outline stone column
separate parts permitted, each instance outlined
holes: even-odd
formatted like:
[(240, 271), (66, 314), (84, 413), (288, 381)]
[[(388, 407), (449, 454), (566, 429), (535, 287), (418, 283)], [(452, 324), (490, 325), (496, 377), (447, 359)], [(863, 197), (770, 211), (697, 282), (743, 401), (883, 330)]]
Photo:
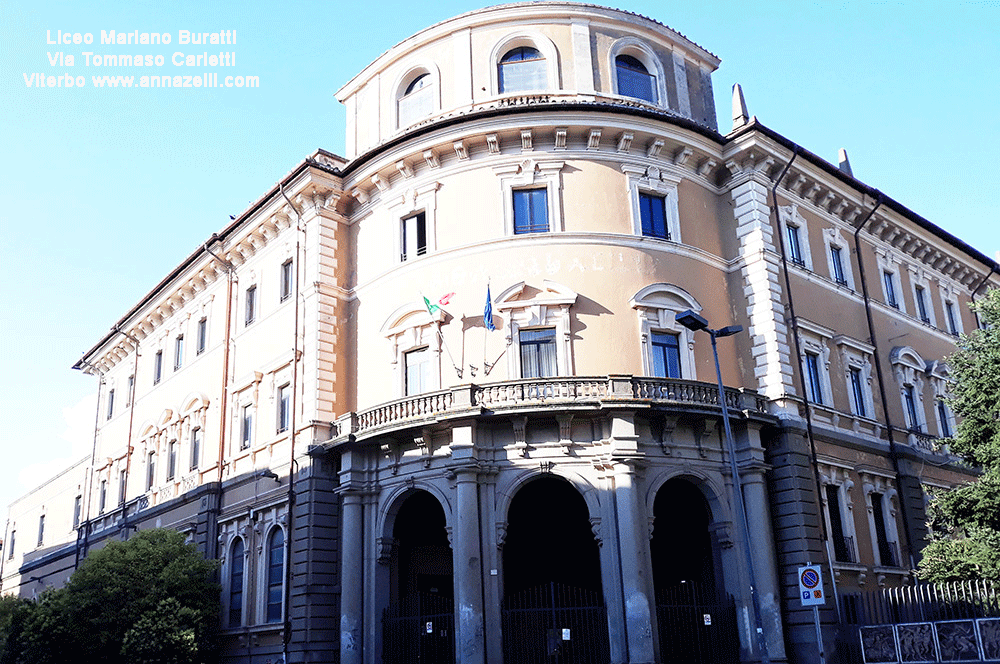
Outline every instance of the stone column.
[(614, 473), (617, 533), (621, 572), (628, 660), (632, 664), (645, 664), (654, 662), (654, 651), (652, 631), (652, 604), (648, 595), (650, 570), (645, 550), (648, 540), (648, 521), (640, 516), (641, 512), (636, 469), (641, 462), (638, 458), (638, 436), (635, 430), (633, 412), (614, 415), (612, 419), (611, 440), (612, 448), (617, 456)]
[(456, 649), (456, 664), (483, 664), (485, 660), (481, 543), (480, 536), (480, 513), (477, 482), (479, 467), (476, 461), (473, 440), (474, 430), (471, 425), (454, 427), (452, 431), (452, 457), (458, 464), (453, 470), (456, 476), (456, 502), (453, 557), (454, 569)]
[(772, 661), (785, 661), (784, 639), (782, 627), (781, 604), (781, 592), (778, 580), (776, 564), (776, 553), (771, 525), (770, 511), (763, 467), (757, 466), (742, 469), (743, 491), (749, 526), (749, 539), (753, 556), (762, 623), (769, 655)]
[(342, 558), (341, 583), (340, 658), (341, 664), (361, 664), (363, 660), (363, 510), (362, 495), (353, 492), (345, 492), (341, 494), (342, 506), (341, 554)]

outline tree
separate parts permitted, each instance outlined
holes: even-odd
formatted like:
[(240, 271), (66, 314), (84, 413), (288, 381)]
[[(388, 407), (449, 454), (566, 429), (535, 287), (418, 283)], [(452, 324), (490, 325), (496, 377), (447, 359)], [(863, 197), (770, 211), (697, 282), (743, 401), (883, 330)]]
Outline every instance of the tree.
[(220, 612), (218, 584), (213, 581), (216, 561), (206, 561), (193, 545), (185, 544), (183, 534), (165, 529), (139, 532), (127, 541), (111, 543), (87, 557), (63, 588), (45, 593), (21, 615), (20, 634), (10, 636), (4, 656), (4, 663), (55, 663), (80, 661), (190, 663), (210, 661), (215, 655), (215, 638)]
[(949, 391), (948, 402), (953, 412), (962, 419), (950, 444), (951, 450), (983, 471), (978, 479), (968, 484), (934, 494), (929, 510), (931, 540), (923, 552), (918, 572), (921, 577), (933, 581), (987, 579), (1000, 581), (1000, 289), (993, 289), (972, 306), (986, 327), (960, 337), (957, 351), (947, 360), (954, 380)]

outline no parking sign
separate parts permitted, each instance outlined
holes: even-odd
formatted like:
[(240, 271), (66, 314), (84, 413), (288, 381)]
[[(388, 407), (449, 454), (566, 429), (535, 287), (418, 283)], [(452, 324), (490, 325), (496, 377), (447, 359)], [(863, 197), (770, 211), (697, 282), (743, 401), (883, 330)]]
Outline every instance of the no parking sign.
[(825, 604), (825, 598), (822, 583), (822, 577), (819, 565), (806, 565), (798, 568), (799, 590), (801, 600), (803, 606), (813, 606)]

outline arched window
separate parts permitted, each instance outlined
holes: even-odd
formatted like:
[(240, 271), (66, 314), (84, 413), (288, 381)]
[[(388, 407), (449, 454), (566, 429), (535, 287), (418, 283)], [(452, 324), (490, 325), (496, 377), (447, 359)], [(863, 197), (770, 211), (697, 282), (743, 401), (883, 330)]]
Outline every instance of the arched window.
[(283, 531), (279, 528), (274, 528), (268, 540), (267, 589), (266, 620), (269, 624), (282, 621), (283, 597), (284, 567), (284, 538)]
[(242, 625), (242, 617), (244, 578), (244, 562), (245, 548), (242, 538), (236, 538), (231, 546), (230, 555), (229, 580), (228, 627), (237, 627)]
[(645, 65), (638, 59), (630, 55), (623, 54), (617, 56), (615, 60), (617, 76), (618, 92), (622, 95), (644, 100), (654, 104), (658, 103), (657, 84), (655, 76), (649, 73)]
[(545, 59), (537, 48), (526, 46), (521, 46), (510, 50), (499, 60), (498, 71), (499, 92), (504, 93), (543, 90), (547, 88), (548, 84)]
[(433, 79), (430, 73), (424, 72), (408, 83), (397, 102), (398, 128), (406, 128), (432, 113), (434, 109)]

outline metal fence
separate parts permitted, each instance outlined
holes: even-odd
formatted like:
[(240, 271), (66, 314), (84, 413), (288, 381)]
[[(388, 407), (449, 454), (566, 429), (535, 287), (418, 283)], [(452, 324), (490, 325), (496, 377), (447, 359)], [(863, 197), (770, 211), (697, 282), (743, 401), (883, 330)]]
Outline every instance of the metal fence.
[(611, 660), (606, 607), (600, 592), (551, 583), (522, 591), (505, 598), (502, 609), (503, 646), (504, 664), (604, 664)]
[(453, 664), (455, 660), (454, 606), (453, 599), (435, 594), (417, 592), (386, 608), (383, 615), (383, 661), (387, 664)]
[(988, 581), (920, 585), (841, 595), (842, 630), (840, 648), (842, 654), (841, 661), (876, 662), (1000, 662), (1000, 587)]
[(718, 598), (712, 593), (706, 593), (699, 584), (690, 581), (658, 589), (656, 595), (656, 608), (661, 657), (662, 661), (674, 664), (711, 664), (739, 661), (739, 641), (737, 628), (735, 604), (731, 597)]

